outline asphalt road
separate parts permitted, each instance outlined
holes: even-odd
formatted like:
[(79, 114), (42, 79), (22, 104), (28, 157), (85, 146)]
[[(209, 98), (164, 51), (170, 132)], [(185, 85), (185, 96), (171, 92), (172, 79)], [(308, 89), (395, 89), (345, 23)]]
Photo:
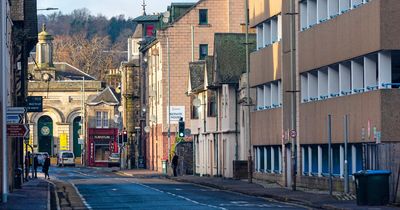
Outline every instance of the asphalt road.
[(53, 167), (50, 174), (53, 178), (65, 181), (71, 183), (75, 186), (87, 207), (91, 209), (136, 209), (134, 210), (149, 209), (153, 210), (160, 209), (167, 210), (176, 209), (189, 210), (202, 209), (235, 209), (239, 210), (248, 209), (305, 209), (305, 208), (288, 204), (251, 196), (185, 183), (176, 182), (171, 180), (160, 177), (123, 177), (111, 172), (111, 169), (81, 168), (61, 168)]

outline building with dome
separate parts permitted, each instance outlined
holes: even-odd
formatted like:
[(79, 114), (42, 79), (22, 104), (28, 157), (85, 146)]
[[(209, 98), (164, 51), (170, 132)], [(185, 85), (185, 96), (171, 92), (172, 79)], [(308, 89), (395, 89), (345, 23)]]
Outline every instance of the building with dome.
[[(33, 62), (29, 63), (28, 78), (28, 96), (41, 96), (43, 100), (43, 112), (28, 113), (28, 121), (31, 132), (30, 134), (29, 143), (33, 148), (34, 152), (46, 152), (53, 156), (63, 150), (72, 151), (76, 157), (81, 157), (82, 153), (86, 154), (86, 161), (94, 166), (98, 161), (102, 166), (108, 158), (108, 155), (118, 150), (117, 143), (117, 127), (112, 119), (116, 114), (119, 101), (112, 88), (106, 87), (102, 81), (97, 80), (92, 76), (65, 62), (53, 62), (53, 47), (52, 42), (53, 38), (47, 31), (44, 25), (42, 30), (38, 35), (38, 42), (36, 46), (36, 58)], [(100, 141), (95, 141), (97, 137)]]

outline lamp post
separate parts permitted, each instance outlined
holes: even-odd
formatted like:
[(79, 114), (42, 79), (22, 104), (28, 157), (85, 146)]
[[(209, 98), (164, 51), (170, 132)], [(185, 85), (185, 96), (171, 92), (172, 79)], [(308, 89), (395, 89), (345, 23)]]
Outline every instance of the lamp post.
[(81, 109), (81, 121), (82, 123), (81, 130), (83, 142), (81, 145), (81, 164), (84, 165), (85, 165), (85, 163), (84, 159), (86, 151), (84, 150), (86, 149), (85, 145), (86, 141), (85, 142), (86, 136), (86, 123), (85, 114), (86, 116), (85, 109), (85, 101), (84, 103), (85, 97), (85, 78), (86, 77), (82, 76), (82, 92)]
[(47, 7), (49, 8), (42, 8), (36, 10), (38, 11), (48, 11), (53, 10), (57, 10), (60, 8)]
[(245, 0), (245, 21), (246, 31), (245, 35), (246, 63), (246, 77), (247, 75), (246, 95), (247, 101), (246, 99), (247, 112), (247, 116), (248, 120), (247, 125), (248, 126), (247, 131), (248, 147), (249, 145), (248, 152), (248, 182), (252, 184), (252, 177), (253, 169), (251, 149), (252, 148), (251, 143), (251, 128), (250, 123), (251, 111), (250, 113), (251, 105), (250, 94), (249, 73), (250, 69), (249, 62), (249, 14), (249, 4), (248, 0)]
[[(171, 129), (170, 122), (171, 114), (170, 116), (171, 107), (170, 109), (171, 104), (170, 97), (170, 54), (169, 39), (168, 34), (164, 34), (166, 35), (167, 55), (167, 59), (168, 77), (168, 153), (167, 151), (168, 157), (168, 162), (170, 162), (170, 158), (171, 140), (171, 135), (170, 131)], [(163, 22), (166, 24), (170, 23), (169, 22), (169, 18), (170, 14), (168, 11), (163, 14)]]

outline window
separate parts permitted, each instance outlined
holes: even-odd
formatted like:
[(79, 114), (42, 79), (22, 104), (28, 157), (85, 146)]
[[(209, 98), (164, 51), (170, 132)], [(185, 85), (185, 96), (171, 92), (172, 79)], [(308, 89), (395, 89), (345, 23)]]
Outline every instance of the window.
[(102, 126), (102, 113), (100, 112), (96, 112), (96, 128), (101, 128)]
[(109, 123), (108, 112), (104, 112), (98, 111), (96, 113), (96, 128), (109, 128)]
[(108, 128), (109, 127), (109, 123), (108, 112), (103, 112), (103, 118), (102, 116), (103, 120), (103, 128)]
[(208, 44), (200, 44), (199, 49), (199, 60), (205, 60), (206, 56), (208, 56)]
[(369, 0), (301, 0), (299, 8), (300, 12), (300, 26), (301, 30), (305, 30), (312, 27), (317, 24), (321, 23), (334, 18), (339, 15), (347, 12), (369, 2)]
[(154, 25), (147, 25), (146, 28), (146, 36), (149, 37), (156, 35), (154, 33)]
[(199, 12), (199, 25), (207, 25), (208, 23), (208, 10), (206, 9), (200, 9)]
[(215, 117), (217, 116), (217, 112), (216, 99), (215, 94), (211, 93), (208, 99), (208, 117)]

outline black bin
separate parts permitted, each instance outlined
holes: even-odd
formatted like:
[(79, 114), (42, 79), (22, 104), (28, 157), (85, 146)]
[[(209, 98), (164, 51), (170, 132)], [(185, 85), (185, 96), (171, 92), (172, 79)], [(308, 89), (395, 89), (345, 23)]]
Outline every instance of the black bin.
[(387, 205), (389, 202), (389, 177), (391, 172), (387, 170), (364, 170), (353, 174), (355, 177), (355, 183), (357, 198), (357, 205), (367, 205), (371, 206), (380, 205)]
[(14, 181), (14, 185), (16, 186), (13, 186), (17, 189), (21, 189), (22, 187), (22, 170), (21, 168), (17, 168), (16, 170), (15, 168)]

